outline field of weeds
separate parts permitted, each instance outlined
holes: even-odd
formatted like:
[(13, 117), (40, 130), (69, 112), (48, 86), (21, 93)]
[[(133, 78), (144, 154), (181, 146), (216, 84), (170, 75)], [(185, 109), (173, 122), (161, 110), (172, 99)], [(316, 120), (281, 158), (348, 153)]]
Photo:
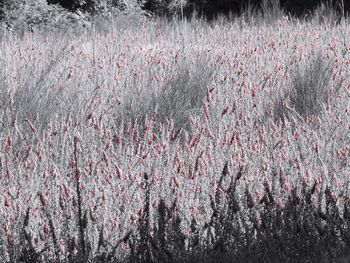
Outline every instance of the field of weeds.
[(100, 25), (75, 35), (59, 31), (25, 34), (20, 37), (4, 33), (0, 43), (0, 192), (0, 258), (4, 262), (347, 262), (350, 252), (350, 206), (349, 202), (350, 148), (350, 29), (347, 20), (338, 25), (291, 21), (285, 17), (270, 24), (252, 25), (241, 20), (227, 21), (220, 20), (210, 25), (200, 20), (165, 22), (161, 20), (121, 20), (108, 27)]

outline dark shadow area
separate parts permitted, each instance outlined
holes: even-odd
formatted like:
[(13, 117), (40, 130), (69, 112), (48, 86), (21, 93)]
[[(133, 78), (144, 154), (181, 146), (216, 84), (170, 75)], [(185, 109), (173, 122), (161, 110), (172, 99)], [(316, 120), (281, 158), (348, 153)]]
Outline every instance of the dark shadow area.
[[(264, 3), (272, 2), (275, 0), (252, 0), (248, 1), (244, 0), (189, 0), (184, 8), (184, 13), (190, 17), (195, 12), (200, 16), (207, 18), (208, 20), (212, 20), (219, 16), (228, 16), (231, 14), (240, 16), (244, 10), (245, 10), (249, 7), (256, 11), (260, 10)], [(322, 4), (333, 8), (340, 16), (343, 12), (348, 13), (350, 9), (350, 4), (348, 0), (344, 1), (340, 0), (277, 0), (285, 13), (300, 18), (312, 13), (318, 7)], [(143, 8), (148, 11), (158, 15), (167, 15), (166, 3), (171, 1), (148, 0), (145, 4)]]

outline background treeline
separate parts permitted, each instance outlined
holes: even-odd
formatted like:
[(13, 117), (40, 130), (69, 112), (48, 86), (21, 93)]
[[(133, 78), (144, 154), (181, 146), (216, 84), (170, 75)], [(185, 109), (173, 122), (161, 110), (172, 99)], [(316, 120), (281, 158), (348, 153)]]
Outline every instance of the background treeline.
[[(196, 0), (140, 0), (136, 0), (144, 9), (156, 14), (165, 15), (171, 12), (176, 6), (179, 8), (183, 8), (187, 14), (193, 12), (194, 10), (205, 15), (205, 16), (212, 17), (218, 14), (226, 14), (231, 13), (240, 15), (241, 11), (249, 7), (260, 9), (266, 3), (272, 4), (277, 2), (286, 12), (296, 16), (302, 16), (313, 11), (322, 4), (333, 8), (340, 13), (344, 11), (349, 11), (350, 7), (350, 2), (346, 0), (266, 0)], [(101, 5), (107, 4), (118, 7), (122, 9), (125, 8), (125, 2), (121, 0), (109, 0), (105, 1), (91, 0), (46, 0), (50, 4), (59, 4), (63, 7), (72, 11), (79, 9), (90, 12), (97, 11), (98, 7), (100, 7), (102, 2), (107, 2)]]
[(219, 15), (239, 15), (248, 8), (252, 8), (252, 10), (258, 11), (267, 6), (272, 5), (280, 7), (285, 13), (297, 17), (302, 17), (312, 12), (321, 6), (335, 9), (338, 15), (349, 12), (350, 8), (350, 2), (347, 0), (249, 0), (251, 1), (243, 0), (41, 0), (37, 1), (27, 0), (0, 0), (0, 19), (5, 17), (5, 13), (9, 9), (30, 3), (44, 2), (50, 6), (55, 5), (63, 8), (63, 10), (72, 12), (81, 11), (91, 14), (95, 14), (101, 12), (105, 12), (110, 9), (126, 10), (132, 6), (137, 6), (141, 9), (153, 15), (166, 16), (172, 16), (175, 14), (180, 14), (188, 16), (192, 16), (194, 12), (207, 18), (212, 19)]
[[(334, 8), (340, 14), (344, 11), (348, 12), (350, 8), (350, 2), (346, 0), (266, 0), (197, 0), (137, 0), (144, 10), (161, 15), (165, 15), (173, 12), (175, 7), (183, 8), (186, 14), (192, 13), (195, 10), (210, 18), (214, 17), (218, 14), (228, 14), (230, 13), (239, 15), (241, 11), (249, 7), (260, 9), (263, 5), (270, 4), (279, 4), (283, 8), (286, 13), (290, 13), (294, 16), (303, 16), (313, 11), (322, 4), (326, 6)], [(125, 8), (125, 3), (121, 0), (109, 0), (105, 1), (91, 0), (48, 0), (48, 4), (59, 4), (63, 7), (70, 10), (81, 9), (91, 12), (96, 11), (101, 4), (101, 2), (108, 2), (108, 4), (121, 8)]]

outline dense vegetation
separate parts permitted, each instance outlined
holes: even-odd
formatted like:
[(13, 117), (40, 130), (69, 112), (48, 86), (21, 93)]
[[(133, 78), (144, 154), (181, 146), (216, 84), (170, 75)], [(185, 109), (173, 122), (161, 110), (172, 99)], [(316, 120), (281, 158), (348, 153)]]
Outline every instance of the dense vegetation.
[(3, 2), (2, 26), (0, 30), (0, 237), (0, 262), (303, 262), (350, 262), (350, 196), (349, 192), (350, 154), (350, 42), (350, 29), (347, 18), (340, 19), (337, 10), (320, 7), (308, 18), (298, 19), (288, 15), (277, 5), (262, 6), (260, 11), (248, 7), (237, 17), (220, 16), (211, 22), (199, 17), (187, 18), (165, 5), (158, 14), (172, 10), (175, 19), (151, 18), (139, 1), (87, 1), (75, 3), (73, 13), (69, 6), (30, 0)]

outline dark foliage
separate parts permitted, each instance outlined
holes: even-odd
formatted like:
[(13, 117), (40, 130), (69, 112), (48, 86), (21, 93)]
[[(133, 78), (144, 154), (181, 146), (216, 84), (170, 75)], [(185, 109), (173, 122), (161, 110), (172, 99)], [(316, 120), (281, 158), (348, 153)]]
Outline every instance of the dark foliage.
[(59, 4), (64, 8), (70, 11), (73, 11), (77, 9), (80, 5), (80, 0), (47, 0), (48, 4)]
[(316, 8), (322, 4), (334, 8), (337, 12), (338, 14), (342, 14), (343, 7), (343, 3), (344, 3), (344, 11), (348, 12), (350, 7), (349, 2), (350, 1), (344, 0), (346, 1), (342, 2), (342, 0), (280, 0), (281, 7), (288, 13), (292, 14), (294, 16), (301, 17), (299, 16), (304, 16), (313, 12)]
[(0, 20), (1, 22), (4, 18), (4, 0), (0, 0)]
[[(326, 6), (331, 7), (340, 15), (344, 13), (347, 14), (350, 9), (350, 0), (248, 0), (187, 0), (185, 6), (183, 6), (181, 11), (179, 5), (174, 7), (174, 0), (145, 0), (147, 1), (138, 0), (139, 3), (145, 11), (149, 12), (157, 16), (165, 16), (170, 17), (183, 11), (184, 15), (189, 17), (193, 15), (194, 11), (199, 16), (212, 20), (221, 15), (227, 16), (231, 14), (240, 16), (248, 7), (258, 11), (264, 5), (262, 3), (278, 1), (281, 7), (286, 13), (296, 17), (304, 17), (310, 14), (318, 7), (322, 4)], [(74, 12), (78, 10), (91, 14), (95, 14), (99, 12), (101, 7), (101, 1), (95, 0), (47, 0), (48, 4), (58, 4), (68, 11)], [(114, 7), (123, 10), (124, 5), (122, 0), (106, 0), (108, 7), (106, 8)], [(0, 21), (4, 16), (5, 6), (14, 1), (15, 0), (0, 0)]]
[[(239, 15), (248, 7), (259, 10), (265, 0), (249, 0), (251, 1), (243, 0), (188, 0), (185, 9), (185, 14), (190, 16), (195, 10), (199, 15), (211, 20), (215, 18), (219, 15), (224, 15), (226, 16), (230, 14)], [(350, 9), (350, 1), (346, 0), (342, 1), (343, 0), (278, 0), (280, 5), (286, 13), (296, 17), (302, 17), (313, 12), (316, 8), (322, 4), (334, 8), (340, 16), (343, 11), (343, 6), (346, 14)], [(158, 15), (168, 15), (166, 4), (159, 4), (162, 3), (167, 3), (170, 1), (147, 0), (143, 8), (146, 10)], [(270, 0), (272, 3), (274, 0)]]
[[(58, 4), (62, 6), (64, 8), (68, 10), (73, 12), (78, 10), (93, 14), (97, 13), (99, 10), (99, 5), (101, 1), (97, 0), (47, 0), (48, 4)], [(122, 1), (118, 0), (111, 0), (107, 2), (110, 8), (111, 7), (116, 7), (122, 9), (124, 5), (123, 5)]]
[(169, 16), (171, 15), (171, 13), (169, 9), (169, 4), (173, 1), (171, 0), (149, 0), (143, 5), (143, 9), (149, 11), (150, 11), (154, 14), (160, 16), (164, 15)]

